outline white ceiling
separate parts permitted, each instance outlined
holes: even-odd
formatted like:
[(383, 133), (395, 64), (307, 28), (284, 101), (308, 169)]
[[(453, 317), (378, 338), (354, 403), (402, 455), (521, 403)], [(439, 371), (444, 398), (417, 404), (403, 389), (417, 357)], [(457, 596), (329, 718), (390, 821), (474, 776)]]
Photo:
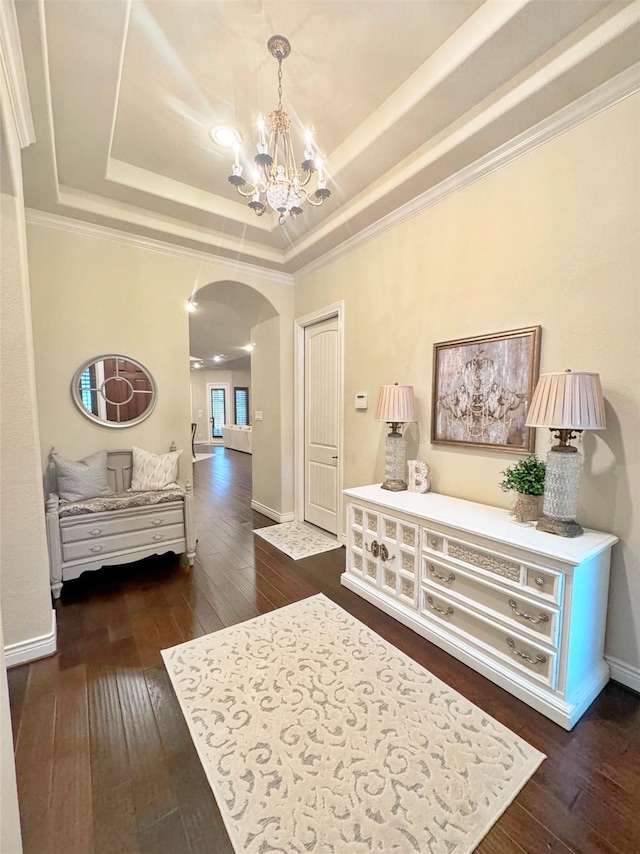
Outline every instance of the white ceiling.
[[(18, 23), (37, 141), (22, 152), (27, 207), (100, 225), (292, 274), (614, 76), (640, 61), (640, 0), (289, 0), (281, 3), (268, 0), (16, 0)], [(254, 153), (252, 124), (259, 111), (267, 115), (277, 105), (277, 64), (265, 46), (275, 32), (290, 38), (293, 53), (283, 64), (284, 106), (298, 127), (314, 126), (318, 147), (325, 156), (332, 197), (320, 208), (307, 208), (297, 220), (279, 227), (275, 213), (257, 219), (228, 183), (232, 157), (210, 140), (209, 129), (224, 122), (238, 127), (248, 145), (242, 156), (248, 165)]]
[[(195, 294), (196, 310), (189, 317), (191, 356), (198, 359), (204, 369), (232, 371), (250, 370), (250, 358), (245, 346), (253, 343), (250, 338), (251, 328), (277, 314), (269, 301), (255, 290), (238, 282), (223, 281), (210, 283)], [(220, 362), (213, 361), (215, 356), (222, 357)], [(259, 358), (260, 353), (256, 352), (255, 358)]]

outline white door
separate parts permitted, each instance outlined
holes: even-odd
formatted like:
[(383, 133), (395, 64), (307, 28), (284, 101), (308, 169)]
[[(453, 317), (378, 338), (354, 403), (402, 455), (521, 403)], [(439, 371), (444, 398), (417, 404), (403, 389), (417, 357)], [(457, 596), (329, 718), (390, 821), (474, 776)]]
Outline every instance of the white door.
[(337, 317), (332, 317), (309, 326), (305, 327), (304, 388), (305, 417), (304, 442), (304, 516), (305, 520), (333, 534), (337, 533), (338, 494), (339, 380), (339, 326)]

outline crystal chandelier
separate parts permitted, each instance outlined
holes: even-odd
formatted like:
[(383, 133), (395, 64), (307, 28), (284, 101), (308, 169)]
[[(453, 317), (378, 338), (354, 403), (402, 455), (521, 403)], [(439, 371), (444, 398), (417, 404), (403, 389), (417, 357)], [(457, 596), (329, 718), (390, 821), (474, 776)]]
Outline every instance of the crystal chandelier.
[[(301, 204), (305, 201), (314, 206), (320, 206), (331, 194), (324, 179), (323, 162), (319, 156), (310, 131), (306, 131), (304, 159), (298, 168), (296, 163), (290, 134), (291, 118), (282, 108), (282, 61), (290, 54), (291, 48), (289, 41), (283, 36), (275, 35), (269, 39), (267, 46), (270, 53), (278, 62), (278, 107), (269, 116), (266, 122), (262, 116), (258, 117), (257, 125), (258, 143), (254, 160), (256, 165), (252, 181), (247, 181), (243, 176), (243, 167), (240, 162), (240, 147), (238, 143), (234, 144), (235, 160), (232, 173), (228, 179), (240, 195), (249, 200), (247, 205), (259, 216), (263, 215), (268, 206), (279, 214), (279, 223), (283, 224), (287, 217), (294, 218), (303, 212)], [(312, 192), (307, 187), (315, 171), (317, 175), (316, 189)]]

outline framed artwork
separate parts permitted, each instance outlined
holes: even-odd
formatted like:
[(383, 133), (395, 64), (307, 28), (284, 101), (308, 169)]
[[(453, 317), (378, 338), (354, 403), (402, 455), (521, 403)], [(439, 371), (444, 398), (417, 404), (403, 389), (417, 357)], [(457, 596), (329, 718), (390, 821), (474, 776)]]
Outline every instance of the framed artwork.
[(432, 443), (482, 448), (518, 453), (532, 453), (534, 449), (534, 428), (525, 427), (527, 412), (538, 377), (539, 359), (540, 325), (511, 331), (435, 344), (433, 358), (432, 425), (431, 439)]

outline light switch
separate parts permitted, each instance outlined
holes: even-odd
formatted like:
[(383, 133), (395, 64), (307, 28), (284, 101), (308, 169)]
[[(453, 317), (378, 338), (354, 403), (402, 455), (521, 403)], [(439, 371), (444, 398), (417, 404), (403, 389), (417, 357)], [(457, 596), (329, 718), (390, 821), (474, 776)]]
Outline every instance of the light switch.
[(258, 422), (262, 422), (263, 420), (263, 411), (259, 410), (256, 410), (254, 414), (254, 421)]
[(355, 396), (355, 410), (367, 410), (368, 406), (368, 393), (357, 393)]
[(202, 417), (203, 415), (203, 411), (204, 410), (200, 409), (198, 411), (198, 417)]

